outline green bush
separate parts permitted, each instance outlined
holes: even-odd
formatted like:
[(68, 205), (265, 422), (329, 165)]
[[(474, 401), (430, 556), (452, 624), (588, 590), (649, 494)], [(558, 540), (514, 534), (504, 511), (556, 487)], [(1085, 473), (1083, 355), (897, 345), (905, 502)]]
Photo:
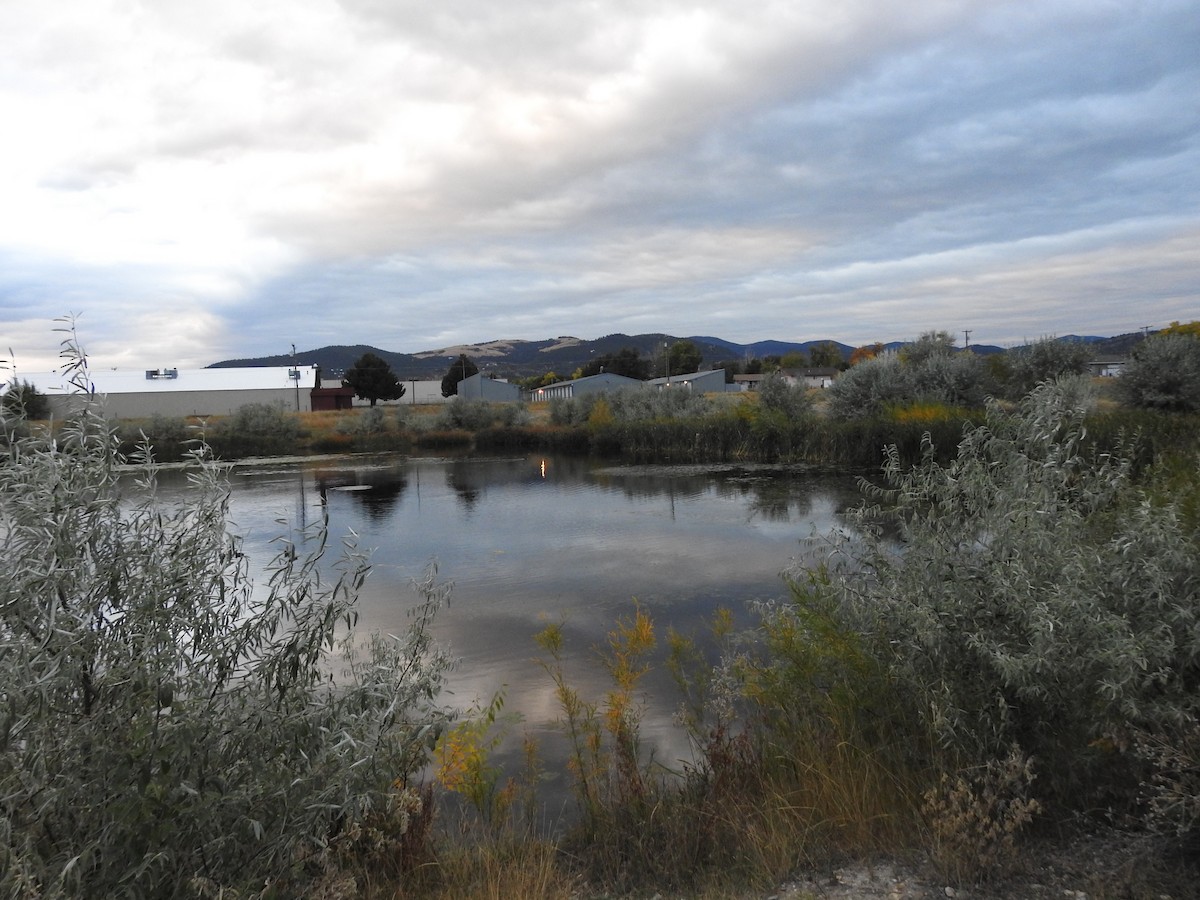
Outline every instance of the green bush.
[(599, 394), (594, 394), (581, 397), (561, 398), (552, 398), (549, 403), (550, 422), (555, 425), (570, 426), (586, 424), (596, 401), (603, 396)]
[(702, 394), (695, 394), (689, 387), (677, 385), (667, 389), (629, 388), (604, 394), (596, 394), (575, 398), (557, 398), (550, 401), (551, 423), (558, 425), (579, 425), (588, 423), (596, 403), (601, 402), (607, 404), (614, 423), (647, 422), (698, 418), (716, 412), (716, 405)]
[(460, 398), (455, 398), (446, 403), (439, 414), (436, 427), (444, 429), (460, 429), (470, 431), (477, 431), (494, 426), (513, 427), (527, 424), (529, 420), (528, 410), (522, 405), (510, 403), (497, 403), (484, 400), (467, 400)]
[(809, 414), (812, 410), (812, 400), (807, 390), (802, 386), (789, 384), (787, 380), (778, 374), (773, 374), (766, 377), (761, 383), (759, 389), (759, 404), (761, 409), (780, 414), (789, 419), (797, 419)]
[(1039, 383), (1064, 376), (1085, 374), (1092, 354), (1087, 344), (1077, 341), (1065, 341), (1046, 337), (1024, 347), (1017, 348), (996, 356), (994, 364), (1001, 383), (1000, 391), (1006, 398), (1018, 400), (1034, 389)]
[(971, 352), (952, 352), (939, 342), (931, 342), (924, 339), (900, 354), (888, 353), (863, 361), (842, 374), (825, 392), (830, 415), (837, 420), (849, 420), (875, 417), (892, 408), (898, 408), (917, 403), (939, 403), (957, 407), (981, 407), (990, 388), (990, 378), (986, 364)]
[(404, 430), (405, 416), (391, 414), (383, 407), (374, 406), (353, 411), (337, 420), (333, 434), (320, 435), (312, 439), (310, 446), (314, 451), (321, 452), (372, 451), (377, 452), (407, 448), (409, 442)]
[(143, 443), (149, 446), (155, 460), (159, 462), (176, 462), (185, 458), (189, 451), (199, 444), (199, 430), (188, 426), (184, 419), (156, 413), (144, 422), (124, 422), (119, 427), (121, 453), (132, 456)]
[(175, 896), (286, 885), (289, 877), (382, 821), (397, 834), (421, 804), (408, 781), (423, 765), (446, 715), (434, 704), (448, 661), (430, 642), (430, 620), (445, 595), (428, 576), (409, 631), (400, 639), (372, 636), (362, 652), (337, 637), (355, 623), (355, 598), (368, 570), (367, 560), (350, 544), (334, 571), (322, 561), (327, 539), (323, 523), (295, 543), (284, 543), (265, 585), (253, 586), (237, 541), (228, 531), (227, 489), (218, 466), (201, 452), (193, 457), (190, 494), (176, 507), (156, 495), (154, 467), (146, 464), (134, 486), (114, 474), (124, 460), (105, 422), (86, 407), (56, 438), (13, 438), (0, 472), (0, 768), (0, 891), (6, 896)]
[(298, 419), (281, 404), (254, 403), (241, 406), (231, 415), (217, 421), (205, 436), (209, 444), (218, 455), (229, 458), (283, 454), (295, 452), (301, 432)]
[(39, 420), (47, 418), (50, 413), (50, 407), (49, 400), (31, 384), (26, 381), (13, 381), (7, 387), (0, 399), (0, 403), (8, 415), (31, 420)]
[(940, 464), (928, 444), (924, 461), (908, 469), (892, 447), (884, 469), (886, 487), (871, 490), (878, 504), (862, 507), (853, 518), (865, 537), (845, 548), (848, 564), (832, 584), (837, 608), (855, 630), (872, 638), (875, 652), (901, 686), (912, 717), (954, 755), (985, 762), (1003, 758), (1015, 744), (1048, 774), (1038, 784), (1080, 804), (1096, 796), (1076, 791), (1093, 775), (1114, 789), (1123, 773), (1133, 778), (1134, 761), (1112, 749), (1127, 746), (1132, 728), (1154, 733), (1196, 720), (1200, 704), (1200, 538), (1177, 503), (1135, 480), (1132, 448), (1090, 456), (1086, 454), (1082, 394), (1077, 381), (1039, 386), (1014, 414), (991, 405), (984, 426), (969, 427), (952, 460)]
[(913, 368), (913, 400), (941, 403), (956, 407), (982, 407), (990, 388), (986, 365), (981, 358), (970, 352), (932, 355), (922, 364)]
[(829, 413), (836, 421), (869, 418), (880, 415), (887, 407), (902, 405), (913, 397), (914, 391), (910, 372), (896, 354), (884, 354), (860, 363), (840, 375), (825, 392)]
[(1129, 405), (1167, 410), (1194, 412), (1200, 411), (1200, 338), (1190, 334), (1157, 334), (1148, 338), (1139, 345), (1118, 380), (1119, 394)]

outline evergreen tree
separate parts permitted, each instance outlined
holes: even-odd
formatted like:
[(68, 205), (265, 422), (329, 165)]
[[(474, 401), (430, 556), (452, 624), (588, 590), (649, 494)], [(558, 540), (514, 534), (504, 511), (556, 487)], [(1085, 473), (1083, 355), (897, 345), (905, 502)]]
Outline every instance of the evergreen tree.
[(702, 361), (702, 353), (692, 340), (680, 340), (671, 345), (668, 352), (665, 369), (661, 369), (664, 360), (659, 360), (659, 376), (688, 374), (698, 371)]
[(644, 380), (649, 377), (651, 366), (651, 361), (641, 355), (637, 349), (630, 347), (621, 350), (615, 353), (607, 353), (591, 361), (580, 369), (580, 377), (594, 376), (603, 372), (615, 374), (637, 379)]
[(447, 373), (443, 376), (441, 384), (441, 392), (443, 397), (449, 397), (457, 395), (459, 382), (470, 376), (477, 374), (479, 370), (476, 364), (469, 359), (465, 354), (460, 354), (458, 358), (452, 362)]
[(343, 378), (343, 383), (354, 389), (356, 398), (368, 400), (371, 406), (375, 406), (378, 400), (397, 400), (405, 394), (406, 390), (386, 361), (373, 353), (368, 352), (361, 356)]

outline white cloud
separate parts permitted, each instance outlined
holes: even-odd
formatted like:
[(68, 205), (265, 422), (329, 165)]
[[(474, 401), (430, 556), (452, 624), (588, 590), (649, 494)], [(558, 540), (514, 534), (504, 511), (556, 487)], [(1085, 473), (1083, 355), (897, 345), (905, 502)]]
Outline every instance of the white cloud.
[[(606, 2), (579, 4), (303, 0), (299, 3), (65, 1), (0, 6), (0, 113), (14, 137), (0, 144), (0, 259), (19, 262), (0, 272), (1, 340), (28, 341), (32, 324), (81, 309), (105, 353), (127, 361), (161, 345), (196, 362), (269, 353), (279, 334), (416, 351), (427, 335), (444, 343), (642, 330), (712, 334), (736, 339), (837, 337), (852, 342), (915, 333), (954, 313), (1007, 336), (1026, 329), (1016, 318), (1063, 321), (1083, 310), (1118, 329), (1136, 303), (1163, 320), (1200, 286), (1196, 263), (1128, 223), (1170, 219), (1188, 234), (1200, 208), (1197, 20), (1183, 0), (1136, 8), (1061, 0), (1039, 5), (944, 0), (914, 7), (806, 2)], [(1054, 288), (1024, 290), (1028, 303), (1005, 303), (987, 285), (1038, 280)], [(1104, 236), (1070, 266), (1052, 242), (1086, 234)], [(1101, 281), (1133, 292), (1128, 296), (1084, 304)]]

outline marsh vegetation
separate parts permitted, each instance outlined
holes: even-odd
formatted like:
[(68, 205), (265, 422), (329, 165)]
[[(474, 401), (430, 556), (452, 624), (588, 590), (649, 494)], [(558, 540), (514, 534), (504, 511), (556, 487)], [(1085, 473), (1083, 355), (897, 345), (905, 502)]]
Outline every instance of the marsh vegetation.
[[(10, 896), (543, 896), (666, 891), (716, 896), (775, 885), (794, 870), (837, 855), (925, 852), (948, 884), (971, 885), (1003, 874), (1025, 843), (1100, 821), (1149, 833), (1182, 885), (1200, 833), (1200, 486), (1194, 413), (1164, 404), (1097, 409), (1084, 378), (1044, 380), (1019, 400), (958, 406), (925, 396), (890, 403), (869, 417), (819, 419), (810, 399), (779, 392), (752, 403), (631, 399), (469, 418), (466, 405), (429, 424), (379, 408), (321, 431), (353, 446), (544, 442), (662, 461), (760, 458), (877, 468), (853, 517), (860, 540), (828, 535), (826, 563), (788, 572), (788, 599), (718, 613), (696, 634), (660, 627), (647, 610), (631, 604), (596, 649), (609, 678), (604, 691), (587, 692), (572, 675), (578, 653), (559, 624), (544, 628), (529, 645), (556, 699), (575, 814), (549, 828), (538, 802), (546, 764), (536, 740), (526, 740), (523, 765), (502, 769), (493, 754), (510, 722), (500, 694), (466, 715), (451, 713), (438, 695), (450, 661), (431, 638), (431, 621), (445, 594), (432, 577), (417, 584), (418, 610), (405, 634), (339, 646), (339, 624), (351, 620), (369, 562), (347, 543), (332, 581), (319, 560), (343, 539), (318, 522), (304, 545), (284, 542), (264, 586), (254, 589), (228, 520), (216, 425), (177, 433), (195, 485), (193, 500), (174, 509), (154, 503), (156, 435), (136, 445), (85, 406), (53, 432), (5, 410), (0, 489), (0, 883)], [(646, 752), (642, 729), (647, 678), (660, 655), (680, 692), (679, 724), (692, 749), (685, 765), (666, 765)], [(313, 420), (278, 421), (257, 410), (240, 426), (312, 441)], [(131, 461), (141, 466), (138, 504), (124, 501), (116, 470)]]

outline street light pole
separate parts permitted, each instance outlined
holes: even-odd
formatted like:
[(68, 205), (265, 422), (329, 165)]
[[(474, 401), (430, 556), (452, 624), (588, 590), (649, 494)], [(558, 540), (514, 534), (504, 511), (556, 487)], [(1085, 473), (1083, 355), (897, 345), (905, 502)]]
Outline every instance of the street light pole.
[(296, 411), (300, 412), (299, 385), (300, 375), (296, 358), (296, 348), (294, 342), (291, 345), (293, 359), (293, 363), (291, 376), (294, 382), (295, 394), (295, 401)]

